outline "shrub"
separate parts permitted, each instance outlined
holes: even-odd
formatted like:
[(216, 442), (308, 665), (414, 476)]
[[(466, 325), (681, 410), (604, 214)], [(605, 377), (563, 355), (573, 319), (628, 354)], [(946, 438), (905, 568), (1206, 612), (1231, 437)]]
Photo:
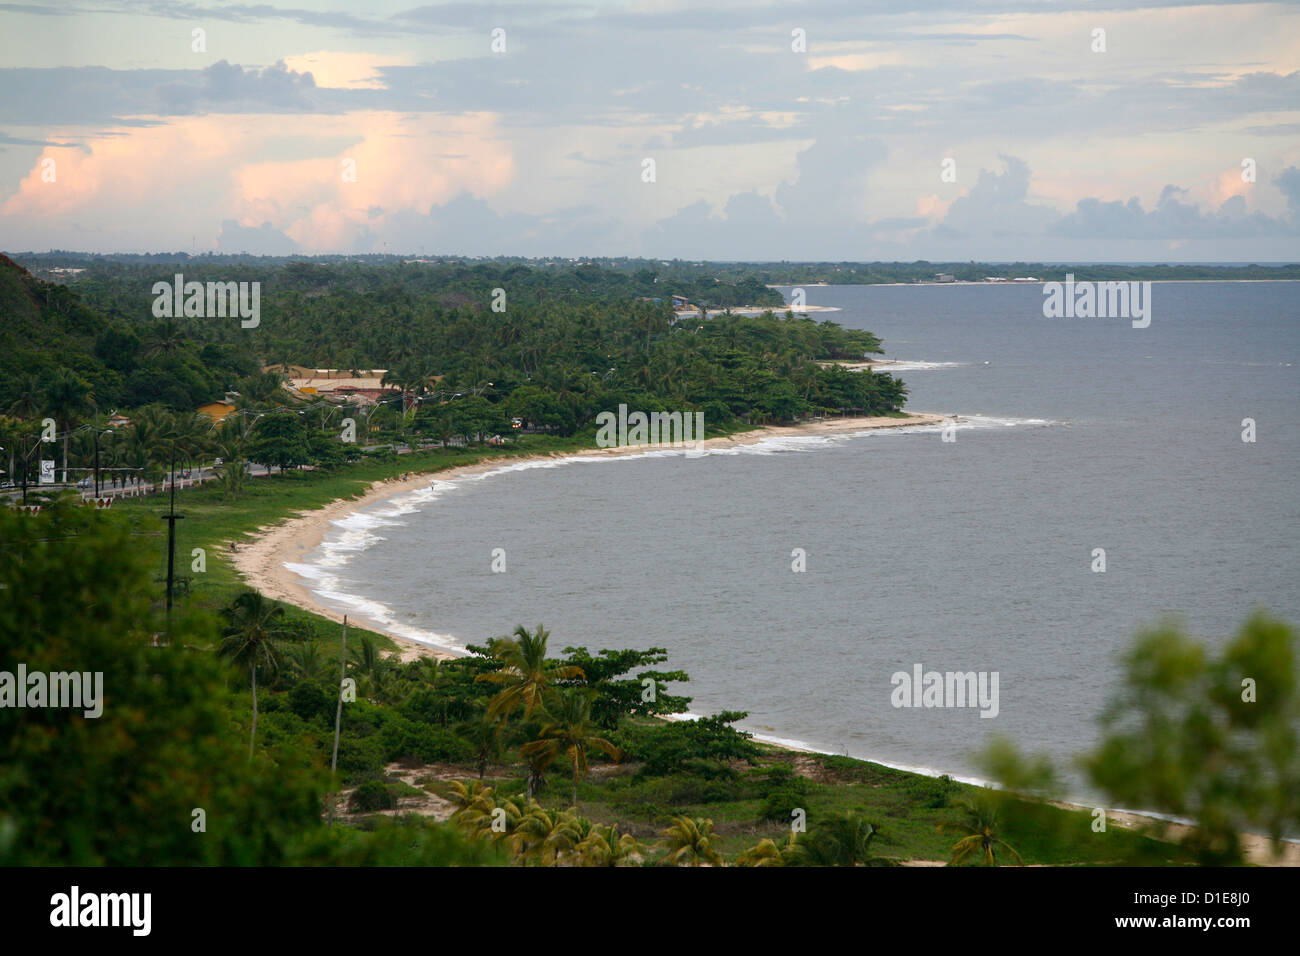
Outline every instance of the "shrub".
[(307, 681), (301, 681), (295, 685), (288, 695), (290, 710), (305, 721), (311, 722), (323, 715), (334, 716), (335, 701), (317, 684)]
[(791, 820), (793, 810), (801, 808), (806, 809), (805, 794), (792, 790), (775, 790), (766, 796), (760, 812), (760, 818), (788, 824)]
[(348, 809), (352, 812), (372, 812), (391, 809), (396, 807), (396, 800), (387, 784), (380, 780), (370, 779), (360, 784), (350, 797)]
[(789, 764), (783, 763), (776, 763), (763, 771), (759, 777), (757, 786), (760, 795), (766, 798), (777, 792), (792, 793), (796, 795), (805, 795), (808, 790), (808, 783), (807, 779), (797, 774)]
[(389, 719), (378, 735), (388, 760), (414, 760), (424, 763), (442, 762), (467, 763), (475, 759), (474, 747), (467, 741), (450, 731), (434, 725), (417, 722), (401, 716), (394, 716)]

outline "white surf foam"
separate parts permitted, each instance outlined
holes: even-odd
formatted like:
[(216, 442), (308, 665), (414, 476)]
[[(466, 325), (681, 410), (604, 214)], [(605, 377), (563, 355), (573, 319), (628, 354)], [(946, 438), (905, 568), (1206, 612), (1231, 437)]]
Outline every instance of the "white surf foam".
[(948, 362), (900, 359), (898, 360), (882, 360), (873, 366), (873, 371), (888, 372), (937, 370), (961, 367), (966, 367), (972, 364), (967, 362)]

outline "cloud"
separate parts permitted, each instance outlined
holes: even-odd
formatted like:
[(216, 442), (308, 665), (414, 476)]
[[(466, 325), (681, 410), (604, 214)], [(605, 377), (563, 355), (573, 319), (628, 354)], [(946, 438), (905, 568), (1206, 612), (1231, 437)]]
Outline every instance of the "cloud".
[[(1058, 214), (1050, 207), (1029, 201), (1030, 169), (1023, 160), (1010, 156), (1000, 156), (1006, 168), (1001, 172), (981, 169), (969, 193), (953, 200), (940, 224), (935, 227), (934, 235), (941, 238), (1014, 237), (1026, 238), (1041, 235), (1044, 229)], [(958, 171), (959, 183), (962, 175), (960, 165)]]
[(1296, 212), (1300, 197), (1300, 170), (1291, 168), (1276, 179), (1286, 196), (1292, 215), (1290, 221), (1260, 212), (1248, 212), (1243, 195), (1230, 196), (1215, 209), (1206, 211), (1184, 200), (1188, 191), (1172, 185), (1166, 186), (1153, 208), (1146, 210), (1135, 196), (1125, 202), (1105, 202), (1092, 198), (1080, 200), (1073, 212), (1062, 217), (1048, 228), (1048, 234), (1071, 238), (1103, 238), (1169, 240), (1217, 240), (1300, 234)]
[(233, 220), (224, 220), (216, 245), (217, 251), (232, 254), (245, 253), (253, 255), (276, 256), (290, 255), (300, 251), (298, 245), (288, 236), (272, 227), (269, 222), (264, 222), (258, 227), (246, 227)]

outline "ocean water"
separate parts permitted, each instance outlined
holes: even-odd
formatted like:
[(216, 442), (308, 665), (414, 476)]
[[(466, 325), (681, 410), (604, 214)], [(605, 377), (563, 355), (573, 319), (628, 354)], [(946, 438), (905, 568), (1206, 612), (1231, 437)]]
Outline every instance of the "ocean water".
[[(917, 427), (828, 439), (790, 438), (690, 458), (672, 451), (627, 458), (514, 465), (390, 500), (345, 519), (297, 569), (325, 603), (420, 639), (457, 648), (540, 622), (552, 631), (551, 648), (664, 647), (671, 667), (687, 670), (693, 712), (748, 711), (741, 726), (765, 737), (966, 779), (978, 775), (971, 756), (995, 733), (1066, 762), (1097, 739), (1096, 718), (1119, 680), (1118, 658), (1138, 629), (1175, 613), (1197, 634), (1217, 644), (1259, 606), (1300, 624), (1297, 467), (1300, 463), (1300, 283), (1156, 283), (1150, 327), (1136, 330), (1126, 319), (1044, 319), (1042, 286), (813, 287), (807, 302), (840, 309), (824, 317), (878, 334), (911, 390), (910, 409), (969, 418), (946, 443), (937, 428)], [(926, 670), (998, 673), (998, 710), (893, 707), (893, 673)], [(505, 550), (506, 573), (491, 572), (493, 549)], [(1256, 421), (1256, 442), (1241, 441), (1244, 418)], [(806, 573), (791, 571), (795, 548), (806, 552)], [(1094, 548), (1105, 549), (1106, 572), (1092, 571)]]

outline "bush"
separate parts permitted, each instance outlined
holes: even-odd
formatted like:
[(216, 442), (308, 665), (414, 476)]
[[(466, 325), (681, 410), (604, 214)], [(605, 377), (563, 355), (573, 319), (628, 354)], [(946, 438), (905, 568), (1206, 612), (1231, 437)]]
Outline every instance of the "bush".
[[(340, 739), (338, 762), (339, 769), (343, 774), (345, 780), (354, 780), (367, 775), (382, 773), (386, 764), (385, 753), (379, 740), (375, 738), (362, 738), (345, 734)], [(328, 746), (332, 747), (332, 739)]]
[(806, 810), (805, 794), (792, 790), (775, 790), (766, 796), (760, 812), (760, 818), (788, 824), (791, 820), (793, 811), (801, 808)]
[(474, 746), (452, 732), (431, 724), (420, 723), (401, 716), (394, 716), (389, 719), (378, 735), (388, 760), (414, 760), (424, 763), (442, 762), (469, 763), (475, 759)]
[(290, 710), (305, 721), (312, 722), (324, 714), (333, 719), (335, 701), (319, 685), (306, 681), (301, 681), (293, 687), (288, 696)]
[(633, 758), (645, 762), (639, 774), (643, 778), (677, 773), (691, 758), (719, 762), (740, 759), (754, 762), (758, 753), (748, 734), (734, 729), (730, 724), (745, 717), (744, 712), (724, 712), (693, 721), (679, 721), (652, 728), (642, 733), (631, 733), (623, 736), (624, 748)]
[(760, 795), (765, 798), (779, 792), (791, 793), (802, 796), (808, 792), (808, 783), (807, 779), (797, 774), (789, 764), (777, 763), (763, 771), (758, 780), (758, 790)]
[(371, 779), (361, 783), (351, 796), (348, 804), (350, 812), (372, 812), (391, 809), (396, 807), (396, 800), (387, 784), (380, 780)]

